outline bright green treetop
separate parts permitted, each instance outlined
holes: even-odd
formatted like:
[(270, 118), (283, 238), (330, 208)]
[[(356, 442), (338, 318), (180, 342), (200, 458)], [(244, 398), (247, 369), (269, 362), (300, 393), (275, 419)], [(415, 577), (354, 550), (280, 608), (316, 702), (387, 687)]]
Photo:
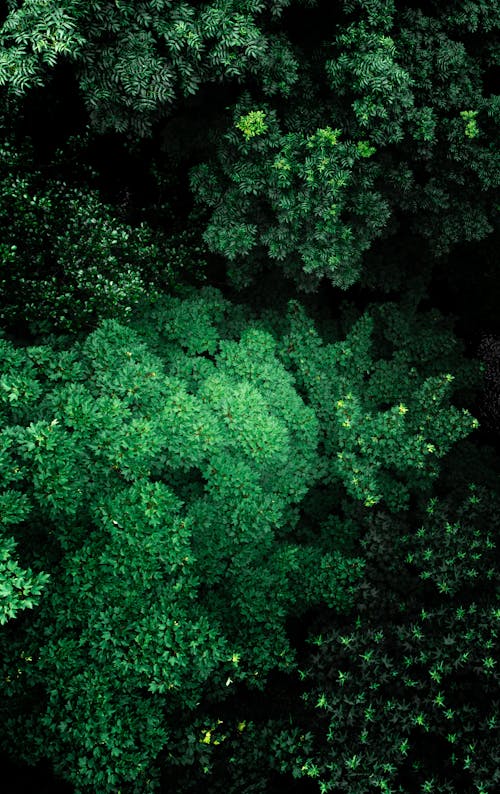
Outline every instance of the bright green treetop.
[[(168, 297), (136, 331), (109, 319), (83, 340), (66, 349), (44, 345), (18, 349), (3, 343), (2, 413), (3, 467), (8, 474), (3, 499), (23, 501), (23, 515), (8, 528), (36, 567), (51, 574), (33, 618), (1, 635), (5, 700), (3, 746), (20, 741), (21, 753), (30, 762), (44, 754), (81, 792), (152, 791), (157, 753), (167, 746), (177, 715), (196, 708), (202, 697), (223, 699), (238, 682), (261, 688), (271, 668), (290, 669), (295, 661), (284, 626), (288, 615), (322, 601), (341, 611), (349, 606), (362, 563), (320, 543), (303, 544), (294, 539), (299, 504), (318, 476), (318, 422), (313, 408), (304, 404), (276, 353), (276, 340), (266, 331), (250, 327), (237, 338), (223, 337), (216, 324), (231, 307), (212, 289), (182, 301)], [(26, 712), (24, 696), (35, 687), (40, 693), (36, 710)]]

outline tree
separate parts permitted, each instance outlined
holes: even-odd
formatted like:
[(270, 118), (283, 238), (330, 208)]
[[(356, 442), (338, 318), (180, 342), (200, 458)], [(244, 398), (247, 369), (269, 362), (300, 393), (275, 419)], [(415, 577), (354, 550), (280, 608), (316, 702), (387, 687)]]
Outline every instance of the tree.
[(168, 0), (148, 0), (139, 3), (127, 0), (111, 4), (102, 0), (90, 4), (84, 0), (25, 0), (21, 4), (10, 2), (7, 16), (0, 31), (0, 85), (7, 85), (15, 94), (22, 94), (34, 86), (44, 85), (48, 72), (63, 60), (73, 65), (93, 123), (97, 129), (125, 132), (130, 136), (151, 134), (153, 123), (168, 114), (179, 98), (195, 94), (202, 84), (213, 81), (239, 80), (252, 76), (259, 80), (267, 94), (288, 93), (292, 84), (297, 81), (299, 65), (285, 36), (268, 30), (266, 23), (278, 21), (291, 0), (219, 0), (201, 4)]
[(361, 542), (366, 558), (365, 576), (350, 622), (340, 628), (324, 627), (311, 641), (312, 650), (305, 676), (305, 700), (310, 710), (310, 717), (276, 735), (272, 749), (278, 767), (316, 780), (320, 791), (368, 792), (376, 787), (384, 791), (418, 790), (447, 794), (457, 790), (491, 792), (498, 788), (498, 665), (499, 575), (495, 532), (500, 504), (497, 492), (470, 483), (461, 501), (450, 491), (445, 499), (432, 498), (427, 504), (421, 524), (395, 519), (383, 512), (368, 517), (367, 531)]
[[(7, 450), (6, 470), (18, 473), (5, 498), (23, 500), (24, 516), (11, 529), (28, 564), (51, 575), (36, 612), (1, 635), (6, 693), (2, 747), (22, 747), (22, 757), (32, 763), (45, 755), (79, 791), (154, 790), (158, 777), (157, 757), (161, 752), (171, 766), (185, 759), (187, 751), (173, 725), (198, 725), (205, 712), (195, 715), (200, 702), (220, 704), (235, 683), (262, 689), (271, 670), (292, 670), (295, 664), (285, 621), (319, 603), (340, 613), (350, 610), (364, 562), (353, 553), (353, 521), (318, 511), (314, 488), (329, 489), (331, 502), (339, 488), (366, 504), (377, 487), (392, 510), (404, 509), (405, 495), (419, 484), (398, 485), (394, 471), (404, 472), (412, 450), (424, 478), (432, 479), (435, 468), (426, 445), (432, 440), (441, 454), (474, 426), (471, 417), (442, 401), (451, 380), (429, 375), (455, 346), (449, 332), (411, 323), (408, 353), (374, 363), (372, 379), (363, 388), (352, 359), (369, 364), (368, 341), (374, 324), (367, 315), (353, 324), (345, 341), (323, 345), (300, 305), (292, 302), (289, 313), (251, 318), (248, 309), (231, 305), (217, 290), (206, 288), (181, 298), (165, 297), (127, 326), (108, 319), (84, 339), (20, 348), (6, 342), (2, 437)], [(333, 400), (349, 385), (357, 402), (350, 418), (358, 440), (379, 426), (381, 452), (370, 448), (361, 453), (344, 430), (345, 416)], [(415, 418), (405, 432), (403, 411), (373, 409), (371, 417), (362, 411), (363, 401), (397, 398), (399, 388)], [(395, 307), (385, 306), (385, 338), (395, 343), (408, 329)], [(407, 357), (420, 361), (420, 372), (407, 379)], [(457, 359), (457, 371), (466, 382), (468, 368)], [(356, 483), (351, 476), (357, 461), (364, 469)], [(421, 443), (414, 435), (419, 420), (426, 434)], [(405, 440), (401, 452), (392, 446), (398, 432)], [(328, 377), (318, 380), (319, 366)]]
[[(191, 186), (196, 199), (213, 211), (203, 237), (212, 249), (227, 257), (231, 281), (239, 288), (253, 281), (272, 261), (303, 290), (313, 290), (325, 277), (335, 286), (345, 290), (359, 280), (385, 290), (401, 269), (401, 257), (395, 262), (382, 261), (375, 274), (370, 271), (369, 249), (378, 238), (391, 240), (398, 232), (404, 238), (421, 239), (434, 260), (445, 257), (459, 241), (481, 240), (498, 227), (500, 162), (496, 138), (499, 108), (497, 96), (486, 93), (486, 76), (497, 61), (496, 32), (500, 26), (498, 4), (483, 3), (485, 18), (482, 26), (464, 16), (457, 22), (441, 3), (432, 17), (417, 10), (396, 10), (392, 2), (344, 3), (346, 14), (357, 13), (355, 21), (341, 23), (312, 50), (296, 48), (302, 75), (287, 97), (266, 97), (259, 89), (245, 90), (227, 118), (227, 131), (216, 134), (212, 157), (191, 170)], [(411, 274), (415, 268), (414, 256), (409, 255)], [(471, 33), (481, 30), (478, 42)]]
[(480, 364), (463, 358), (463, 347), (452, 332), (452, 324), (435, 310), (418, 312), (418, 297), (408, 295), (405, 303), (370, 304), (363, 314), (346, 301), (338, 321), (330, 323), (329, 338), (322, 339), (313, 321), (296, 301), (291, 302), (285, 323), (271, 311), (267, 314), (267, 322), (283, 329), (279, 348), (281, 359), (294, 376), (300, 393), (314, 409), (320, 422), (323, 483), (330, 486), (341, 483), (348, 495), (370, 506), (383, 501), (391, 511), (408, 510), (410, 495), (425, 492), (439, 473), (439, 460), (445, 456), (452, 444), (469, 434), (479, 424), (466, 409), (450, 405), (451, 388), (466, 399), (481, 380)]
[[(325, 791), (489, 792), (498, 789), (497, 687), (498, 558), (493, 529), (499, 523), (498, 460), (485, 444), (476, 448), (481, 374), (496, 374), (468, 357), (429, 283), (440, 262), (454, 269), (453, 245), (493, 238), (498, 229), (500, 159), (495, 140), (499, 106), (492, 80), (498, 57), (499, 8), (489, 0), (430, 0), (419, 10), (392, 0), (344, 0), (333, 15), (327, 0), (210, 0), (204, 4), (166, 0), (7, 0), (0, 26), (0, 290), (0, 672), (2, 683), (0, 750), (32, 765), (44, 758), (81, 794), (141, 794), (158, 790), (271, 793), (280, 774)], [(157, 186), (129, 216), (112, 204), (119, 190), (89, 166), (91, 146), (106, 133), (150, 165)], [(53, 101), (65, 111), (66, 78), (81, 90), (91, 123), (69, 129), (64, 118), (38, 132), (29, 110)], [(227, 263), (230, 284), (197, 289), (206, 265), (218, 272)], [(440, 769), (428, 758), (435, 745), (447, 761)], [(492, 417), (486, 392), (479, 417)], [(196, 205), (188, 216), (187, 181)], [(119, 182), (133, 183), (124, 167)]]
[[(302, 543), (293, 539), (300, 501), (316, 478), (318, 421), (294, 390), (293, 380), (276, 356), (274, 338), (263, 330), (249, 328), (235, 340), (217, 330), (230, 308), (217, 291), (208, 289), (183, 300), (168, 298), (135, 330), (112, 320), (103, 321), (93, 333), (77, 342), (16, 348), (5, 342), (4, 357), (10, 365), (3, 380), (2, 440), (6, 448), (5, 469), (18, 475), (3, 497), (24, 502), (22, 521), (14, 520), (11, 529), (29, 563), (51, 574), (35, 612), (0, 635), (4, 689), (1, 746), (32, 764), (43, 756), (81, 792), (149, 791), (157, 788), (157, 756), (170, 750), (176, 725), (204, 700), (221, 702), (237, 682), (261, 689), (271, 669), (293, 668), (293, 654), (286, 633), (286, 616), (323, 600), (340, 612), (349, 606), (363, 563), (321, 543)], [(155, 339), (154, 353), (147, 339)]]
[[(283, 132), (276, 113), (268, 103), (261, 103), (259, 110), (250, 110), (254, 103), (247, 92), (233, 111), (236, 130), (228, 131), (218, 148), (222, 170), (213, 163), (204, 163), (191, 170), (190, 183), (196, 200), (215, 208), (203, 237), (211, 249), (224, 255), (230, 262), (229, 276), (238, 288), (249, 284), (259, 271), (259, 246), (265, 245), (267, 255), (281, 264), (286, 275), (298, 278), (300, 286), (312, 290), (325, 275), (338, 287), (346, 289), (358, 280), (363, 254), (389, 217), (389, 207), (378, 191), (372, 189), (380, 168), (364, 165), (364, 159), (371, 157), (376, 150), (365, 141), (339, 141), (341, 130), (326, 126), (311, 130), (309, 135), (298, 132)], [(343, 213), (352, 214), (353, 225), (346, 221)]]
[[(26, 568), (15, 554), (17, 544), (14, 538), (9, 534), (11, 526), (21, 523), (26, 519), (30, 511), (29, 500), (20, 488), (25, 472), (23, 467), (15, 465), (15, 454), (13, 441), (1, 432), (0, 446), (0, 626), (14, 618), (23, 610), (31, 608), (39, 602), (40, 597), (50, 577), (42, 571), (34, 573), (30, 567)], [(27, 409), (41, 393), (35, 382), (33, 369), (20, 352), (4, 339), (1, 331), (0, 337), (0, 415), (3, 420), (6, 415), (16, 416), (15, 405), (21, 398), (24, 402)]]
[[(121, 132), (130, 139), (152, 135), (156, 124), (209, 84), (242, 89), (239, 98), (225, 109), (220, 130), (209, 111), (195, 122), (212, 149), (191, 171), (190, 182), (196, 201), (212, 211), (203, 234), (212, 251), (225, 256), (233, 283), (241, 287), (258, 279), (270, 260), (303, 290), (315, 290), (324, 277), (343, 290), (361, 280), (385, 290), (401, 268), (399, 262), (377, 263), (369, 258), (372, 245), (400, 234), (413, 252), (414, 237), (423, 241), (432, 258), (443, 259), (459, 241), (481, 240), (498, 228), (500, 157), (496, 143), (499, 108), (497, 96), (488, 90), (489, 75), (497, 60), (498, 4), (491, 1), (467, 4), (431, 3), (429, 12), (406, 8), (397, 9), (392, 1), (345, 0), (333, 25), (330, 4), (324, 4), (325, 22), (312, 45), (292, 45), (284, 11), (292, 4), (287, 0), (265, 4), (260, 0), (220, 0), (202, 5), (183, 2), (101, 2), (27, 0), (11, 4), (0, 33), (0, 82), (13, 96), (23, 96), (33, 85), (43, 87), (59, 59), (75, 70), (95, 130)], [(301, 4), (304, 17), (323, 4), (305, 0)]]
[[(484, 792), (497, 790), (497, 682), (484, 665), (477, 663), (482, 650), (495, 659), (498, 586), (494, 530), (498, 520), (498, 482), (500, 459), (488, 448), (466, 439), (444, 462), (443, 472), (433, 486), (431, 498), (418, 498), (413, 510), (396, 516), (379, 507), (366, 509), (346, 499), (333, 505), (338, 528), (342, 523), (350, 553), (367, 561), (352, 611), (345, 615), (324, 608), (309, 612), (295, 641), (298, 653), (298, 669), (272, 678), (259, 698), (241, 689), (228, 701), (179, 729), (185, 749), (182, 766), (163, 783), (187, 794), (202, 789), (217, 792), (248, 790), (256, 794), (278, 791), (390, 791), (473, 792), (472, 781), (482, 775)], [(410, 716), (426, 715), (412, 726)], [(439, 708), (442, 699), (451, 709)]]
[[(0, 146), (0, 228), (2, 239), (0, 246), (0, 287), (2, 291), (0, 318), (4, 328), (15, 329), (22, 321), (33, 334), (56, 332), (73, 333), (89, 331), (100, 319), (113, 317), (125, 320), (139, 307), (164, 292), (175, 289), (187, 274), (195, 277), (204, 271), (203, 247), (196, 244), (196, 230), (192, 227), (179, 232), (173, 229), (155, 230), (145, 221), (132, 225), (120, 219), (115, 208), (103, 201), (98, 190), (91, 185), (95, 172), (85, 164), (85, 154), (91, 137), (89, 129), (69, 139), (48, 164), (38, 169), (31, 141), (21, 143), (4, 113), (4, 139)], [(69, 153), (75, 158), (81, 157), (84, 163), (79, 183), (61, 175), (62, 168), (67, 167)]]
[(9, 620), (16, 617), (21, 610), (29, 609), (38, 603), (42, 592), (49, 578), (47, 574), (43, 573), (34, 574), (30, 568), (24, 569), (14, 555), (16, 544), (14, 538), (6, 535), (6, 526), (12, 521), (21, 521), (23, 516), (23, 502), (14, 491), (3, 492), (0, 498), (0, 503), (2, 510), (0, 545), (0, 624), (3, 625)]

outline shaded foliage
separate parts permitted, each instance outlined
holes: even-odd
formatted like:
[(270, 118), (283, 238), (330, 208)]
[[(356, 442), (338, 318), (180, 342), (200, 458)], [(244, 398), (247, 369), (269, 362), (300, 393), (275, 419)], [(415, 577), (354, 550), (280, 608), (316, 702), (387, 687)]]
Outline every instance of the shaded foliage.
[(427, 505), (420, 528), (414, 528), (383, 513), (368, 517), (366, 533), (361, 541), (367, 566), (350, 623), (332, 631), (326, 623), (316, 637), (311, 638), (312, 651), (305, 674), (305, 701), (311, 710), (309, 718), (300, 722), (294, 731), (285, 729), (273, 739), (272, 748), (279, 769), (316, 780), (320, 791), (368, 792), (380, 787), (381, 791), (492, 792), (498, 788), (498, 631), (500, 588), (496, 534), (500, 504), (497, 494), (473, 483), (460, 503), (455, 492), (444, 499), (432, 498)]
[(334, 6), (326, 0), (116, 0), (6, 0), (0, 20), (0, 668), (3, 691), (0, 751), (41, 770), (50, 766), (80, 793), (320, 791), (491, 794), (498, 789), (498, 520), (497, 257), (500, 166), (498, 144), (498, 4), (485, 0), (344, 0)]

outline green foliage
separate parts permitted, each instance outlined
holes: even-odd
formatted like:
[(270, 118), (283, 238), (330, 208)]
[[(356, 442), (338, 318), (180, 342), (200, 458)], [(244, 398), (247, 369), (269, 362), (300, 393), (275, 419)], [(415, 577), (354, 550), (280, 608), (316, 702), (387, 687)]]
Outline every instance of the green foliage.
[(465, 134), (468, 138), (476, 138), (479, 134), (479, 130), (475, 119), (478, 114), (478, 111), (461, 111), (460, 116), (466, 121)]
[[(22, 610), (31, 608), (37, 604), (43, 589), (49, 579), (48, 575), (41, 572), (34, 574), (31, 568), (25, 568), (15, 556), (16, 542), (9, 534), (9, 528), (26, 520), (32, 509), (28, 496), (18, 488), (25, 473), (23, 467), (17, 465), (14, 442), (2, 433), (0, 437), (0, 626), (15, 617)], [(34, 371), (25, 360), (23, 354), (14, 349), (0, 334), (0, 426), (4, 425), (4, 419), (8, 414), (13, 419), (21, 418), (16, 407), (22, 401), (28, 409), (40, 395), (40, 389), (34, 380)]]
[[(378, 192), (371, 190), (380, 168), (364, 163), (376, 150), (366, 141), (339, 140), (340, 131), (327, 125), (309, 134), (283, 131), (276, 112), (268, 103), (262, 111), (251, 111), (251, 96), (246, 93), (233, 110), (234, 126), (245, 134), (231, 130), (225, 134), (219, 147), (219, 162), (204, 163), (191, 170), (190, 183), (196, 200), (215, 208), (203, 237), (212, 250), (222, 254), (230, 261), (229, 277), (238, 287), (245, 286), (255, 277), (255, 256), (265, 248), (266, 255), (278, 262), (286, 274), (298, 278), (302, 286), (313, 289), (325, 275), (337, 286), (346, 289), (357, 280), (363, 253), (384, 225), (389, 213), (388, 207)], [(258, 127), (248, 127), (258, 121)]]
[[(330, 27), (313, 26), (300, 45), (300, 24), (314, 5), (325, 20), (329, 4), (298, 0), (303, 15), (284, 14), (292, 0), (115, 0), (8, 0), (0, 27), (0, 258), (1, 322), (15, 341), (0, 330), (0, 679), (2, 686), (0, 749), (31, 765), (44, 758), (81, 794), (142, 794), (163, 789), (179, 792), (269, 792), (281, 773), (316, 785), (319, 791), (492, 794), (499, 788), (498, 685), (499, 571), (495, 532), (500, 515), (499, 464), (491, 449), (470, 442), (481, 372), (438, 310), (418, 310), (436, 261), (458, 243), (483, 239), (498, 227), (500, 156), (497, 143), (500, 101), (488, 88), (498, 59), (499, 6), (489, 0), (426, 2), (424, 11), (388, 0), (343, 0)], [(91, 131), (121, 133), (154, 163), (155, 197), (131, 219), (102, 200), (87, 164)], [(50, 161), (37, 163), (37, 145), (53, 150), (53, 140), (22, 141), (30, 107), (58, 91), (58, 77), (77, 82), (91, 119), (88, 128), (66, 140)], [(333, 307), (328, 293), (298, 301), (297, 290), (313, 292), (325, 278), (336, 288), (400, 289), (395, 301), (367, 304), (361, 292)], [(225, 259), (231, 287), (248, 288), (240, 306), (212, 287), (197, 290), (185, 284), (203, 280), (207, 251), (217, 274)], [(183, 223), (176, 208), (187, 168), (195, 206)], [(16, 324), (43, 340), (26, 348), (16, 336)], [(307, 652), (292, 626), (306, 627), (315, 624)]]
[[(128, 318), (146, 299), (151, 300), (162, 291), (172, 289), (189, 261), (186, 244), (191, 243), (192, 234), (172, 236), (153, 231), (143, 220), (136, 227), (120, 221), (112, 207), (103, 203), (96, 189), (74, 186), (55, 176), (50, 177), (36, 168), (32, 151), (27, 144), (19, 149), (7, 136), (0, 149), (0, 228), (2, 239), (0, 247), (0, 286), (2, 293), (1, 320), (4, 326), (15, 326), (21, 317), (34, 333), (52, 331), (71, 332), (92, 327), (98, 319), (106, 317)], [(67, 151), (73, 145), (76, 152), (82, 150), (86, 139), (85, 135), (68, 142)]]
[[(275, 789), (269, 780), (276, 775), (272, 756), (276, 734), (283, 729), (283, 720), (261, 720), (244, 718), (240, 715), (247, 713), (248, 703), (242, 704), (238, 698), (219, 711), (223, 718), (210, 715), (201, 715), (177, 731), (177, 740), (180, 753), (171, 759), (173, 765), (171, 775), (163, 777), (172, 788), (183, 794), (195, 794), (201, 790), (209, 791), (214, 794), (226, 792), (248, 791), (254, 794), (264, 794)], [(283, 702), (288, 697), (285, 689), (275, 692), (272, 688), (266, 691), (266, 705), (283, 709)], [(305, 735), (298, 734), (289, 740), (294, 746), (307, 740)], [(270, 701), (274, 696), (277, 701)], [(281, 703), (276, 699), (281, 696)]]
[(444, 18), (452, 31), (461, 30), (465, 30), (474, 33), (489, 33), (497, 30), (499, 23), (499, 12), (497, 4), (488, 0), (452, 0), (446, 4), (446, 8), (441, 8)]
[(291, 0), (219, 0), (201, 4), (168, 0), (120, 0), (116, 3), (82, 0), (25, 0), (10, 4), (9, 12), (0, 31), (0, 83), (18, 95), (46, 83), (48, 71), (63, 59), (74, 65), (81, 90), (95, 128), (101, 131), (110, 130), (141, 136), (150, 135), (154, 122), (167, 114), (177, 99), (195, 94), (204, 83), (234, 79), (240, 81), (249, 76), (257, 78), (266, 94), (288, 94), (291, 86), (298, 78), (298, 65), (288, 41), (281, 33), (270, 33), (262, 23), (263, 10), (274, 20), (278, 20)]
[(44, 69), (55, 65), (60, 55), (76, 56), (84, 43), (84, 38), (77, 29), (73, 15), (79, 4), (78, 0), (72, 0), (63, 4), (53, 0), (28, 0), (20, 4), (14, 0), (7, 0), (8, 13), (1, 30), (0, 81), (2, 85), (11, 83), (16, 93), (21, 93), (30, 87), (43, 85)]
[[(316, 778), (321, 791), (367, 792), (378, 786), (383, 791), (403, 792), (415, 790), (447, 794), (457, 791), (493, 793), (499, 785), (498, 669), (498, 622), (500, 618), (500, 582), (496, 536), (500, 505), (497, 493), (471, 483), (465, 498), (449, 494), (445, 500), (434, 498), (428, 502), (421, 526), (415, 530), (383, 513), (368, 518), (368, 529), (362, 541), (366, 560), (365, 577), (349, 624), (334, 630), (327, 628), (310, 642), (316, 646), (307, 667), (304, 699), (310, 710), (308, 719), (276, 736), (272, 746), (278, 767), (300, 777)], [(305, 753), (296, 736), (307, 732), (310, 740)]]
[(266, 132), (268, 128), (265, 122), (265, 113), (262, 111), (252, 111), (245, 116), (242, 116), (236, 126), (237, 128), (241, 129), (247, 140), (257, 135), (261, 135), (262, 133)]
[[(48, 574), (40, 573), (35, 575), (30, 568), (23, 569), (13, 555), (15, 551), (15, 540), (11, 537), (6, 537), (3, 533), (3, 525), (7, 522), (2, 515), (2, 523), (0, 541), (0, 625), (4, 625), (9, 620), (16, 617), (21, 610), (29, 609), (36, 605), (49, 578)], [(10, 509), (12, 514), (18, 506), (19, 496), (15, 491), (7, 490), (0, 495), (0, 509)], [(18, 509), (15, 513), (15, 520), (20, 520), (22, 512)]]
[[(481, 3), (482, 10), (489, 19), (483, 30), (481, 44), (472, 44), (468, 31), (477, 29), (477, 4), (470, 3), (471, 15), (467, 21), (462, 14), (463, 3), (455, 16), (449, 11), (458, 4), (452, 3), (449, 8), (440, 6), (435, 19), (414, 11), (407, 11), (402, 15), (399, 42), (402, 63), (414, 80), (415, 109), (410, 115), (416, 121), (411, 125), (412, 135), (417, 142), (417, 159), (426, 170), (425, 177), (418, 180), (402, 205), (404, 210), (420, 208), (411, 225), (430, 242), (436, 255), (443, 256), (449, 252), (453, 244), (462, 240), (480, 240), (498, 226), (498, 213), (492, 210), (500, 182), (500, 155), (494, 130), (498, 123), (498, 101), (494, 95), (485, 95), (483, 84), (486, 72), (497, 62), (496, 43), (500, 26), (500, 14), (497, 3)], [(415, 143), (404, 148), (407, 162), (415, 159)], [(473, 107), (474, 111), (462, 110)]]
[(380, 30), (373, 29), (362, 20), (358, 23), (353, 23), (336, 37), (334, 45), (339, 54), (335, 59), (325, 61), (325, 69), (329, 86), (334, 91), (336, 96), (355, 97), (352, 107), (357, 125), (368, 132), (375, 143), (382, 145), (401, 142), (404, 136), (403, 126), (405, 117), (413, 108), (414, 103), (412, 89), (414, 82), (407, 70), (398, 63), (398, 52), (394, 39), (390, 36), (381, 34)]
[[(299, 303), (291, 302), (286, 316), (269, 311), (260, 318), (230, 303), (215, 289), (205, 288), (180, 298), (164, 297), (128, 326), (105, 319), (94, 332), (76, 342), (16, 348), (5, 341), (1, 442), (10, 453), (5, 467), (15, 475), (14, 498), (31, 505), (25, 521), (14, 515), (12, 533), (23, 549), (23, 559), (51, 575), (33, 620), (1, 636), (6, 694), (2, 747), (10, 750), (23, 736), (22, 757), (31, 762), (45, 756), (79, 791), (156, 790), (158, 776), (157, 755), (168, 756), (167, 767), (185, 766), (195, 734), (199, 767), (213, 742), (205, 742), (207, 712), (198, 710), (202, 700), (216, 709), (237, 685), (262, 690), (272, 670), (293, 671), (296, 661), (286, 630), (286, 619), (319, 604), (342, 614), (352, 609), (364, 564), (353, 543), (358, 532), (351, 499), (369, 504), (373, 492), (395, 511), (406, 506), (408, 493), (419, 490), (419, 479), (404, 476), (413, 467), (427, 484), (438, 470), (425, 445), (435, 443), (437, 458), (473, 427), (471, 417), (447, 405), (451, 377), (436, 374), (453, 354), (459, 386), (473, 379), (474, 371), (456, 356), (456, 342), (435, 313), (412, 319), (389, 303), (360, 317), (347, 305), (329, 335), (343, 340), (323, 342)], [(350, 390), (357, 405), (349, 430), (337, 403)], [(342, 514), (328, 506), (339, 498), (339, 486), (352, 497)], [(366, 445), (375, 428), (380, 436), (380, 449)], [(387, 411), (380, 403), (385, 400), (396, 405)]]
[[(500, 181), (500, 153), (497, 146), (498, 98), (485, 95), (483, 84), (487, 70), (499, 61), (493, 32), (500, 27), (498, 4), (487, 12), (490, 21), (482, 33), (481, 43), (471, 49), (467, 30), (454, 27), (441, 4), (433, 17), (416, 10), (395, 11), (394, 2), (344, 3), (349, 14), (359, 6), (356, 22), (347, 20), (311, 54), (299, 50), (301, 81), (293, 85), (289, 97), (262, 101), (259, 90), (243, 91), (218, 138), (216, 153), (191, 171), (191, 187), (196, 199), (213, 212), (203, 236), (211, 248), (227, 258), (230, 279), (238, 288), (252, 283), (271, 260), (303, 290), (315, 289), (323, 277), (344, 290), (363, 277), (363, 264), (375, 239), (396, 234), (403, 217), (411, 234), (423, 240), (434, 258), (448, 254), (456, 242), (483, 239), (499, 224), (496, 203)], [(233, 128), (257, 112), (265, 115), (267, 128), (262, 127), (258, 136), (241, 135)], [(374, 282), (387, 290), (383, 261)]]
[[(227, 258), (231, 280), (239, 287), (255, 281), (270, 259), (303, 290), (314, 290), (324, 277), (343, 290), (363, 277), (363, 266), (375, 239), (395, 235), (403, 217), (411, 234), (423, 239), (434, 257), (444, 257), (457, 242), (483, 239), (498, 226), (498, 189), (500, 182), (500, 155), (496, 141), (499, 112), (498, 98), (483, 89), (487, 73), (498, 61), (497, 33), (500, 26), (498, 3), (482, 2), (434, 4), (432, 10), (398, 9), (388, 0), (344, 2), (338, 23), (315, 48), (291, 45), (284, 25), (275, 32), (291, 0), (265, 3), (261, 0), (216, 0), (202, 5), (164, 0), (105, 2), (26, 0), (11, 5), (0, 32), (0, 81), (13, 97), (22, 96), (31, 85), (46, 85), (54, 65), (62, 59), (74, 68), (95, 130), (123, 132), (131, 139), (149, 135), (178, 102), (197, 94), (203, 85), (233, 81), (243, 86), (242, 95), (225, 118), (226, 129), (200, 123), (199, 139), (216, 140), (214, 154), (192, 170), (191, 184), (196, 200), (212, 211), (203, 234), (209, 247)], [(383, 263), (376, 280), (384, 289), (386, 282)], [(312, 2), (303, 3), (304, 24)], [(471, 45), (471, 33), (481, 34)]]
[(231, 307), (216, 290), (206, 289), (183, 300), (167, 297), (133, 328), (105, 319), (93, 333), (70, 346), (40, 345), (17, 349), (5, 341), (1, 439), (9, 451), (8, 469), (16, 471), (15, 494), (32, 505), (28, 520), (11, 527), (29, 559), (52, 575), (34, 618), (0, 637), (4, 691), (1, 744), (32, 763), (43, 756), (81, 792), (149, 791), (157, 788), (157, 755), (169, 748), (176, 755), (174, 727), (203, 700), (222, 702), (236, 684), (262, 689), (271, 669), (293, 670), (294, 656), (286, 631), (286, 618), (322, 601), (342, 613), (350, 608), (363, 563), (319, 541), (305, 544), (293, 537), (300, 503), (318, 477), (318, 419), (296, 392), (293, 379), (278, 359), (276, 339), (263, 329), (249, 327), (239, 335), (223, 334), (217, 325), (231, 327)]
[(281, 359), (294, 376), (300, 393), (314, 409), (321, 425), (321, 447), (324, 483), (330, 486), (340, 482), (351, 497), (371, 506), (383, 500), (391, 512), (408, 508), (410, 494), (425, 491), (439, 472), (439, 460), (445, 456), (454, 443), (468, 435), (479, 424), (466, 409), (450, 405), (452, 386), (458, 393), (479, 384), (480, 366), (461, 357), (461, 345), (452, 333), (450, 324), (435, 310), (418, 313), (411, 299), (405, 306), (388, 303), (370, 306), (361, 317), (346, 303), (340, 325), (332, 331), (332, 341), (324, 343), (313, 322), (297, 302), (290, 302), (287, 318), (288, 327), (279, 346)]

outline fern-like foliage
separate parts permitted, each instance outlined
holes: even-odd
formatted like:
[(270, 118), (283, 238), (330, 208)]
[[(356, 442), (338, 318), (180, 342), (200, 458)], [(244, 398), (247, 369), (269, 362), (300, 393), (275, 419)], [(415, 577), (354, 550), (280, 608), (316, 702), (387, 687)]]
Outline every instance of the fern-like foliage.
[(287, 93), (298, 78), (298, 64), (284, 35), (266, 30), (264, 14), (277, 21), (291, 0), (219, 0), (201, 4), (176, 0), (121, 0), (117, 2), (77, 0), (26, 0), (9, 4), (9, 12), (0, 31), (0, 82), (18, 95), (44, 84), (51, 69), (62, 60), (73, 64), (93, 123), (97, 129), (125, 132), (131, 137), (150, 135), (155, 121), (166, 115), (177, 98), (195, 94), (203, 83), (255, 76), (268, 94)]
[(340, 629), (326, 629), (312, 639), (304, 698), (310, 709), (310, 719), (299, 721), (295, 731), (283, 730), (272, 744), (278, 768), (316, 780), (320, 791), (343, 791), (364, 794), (374, 788), (401, 793), (412, 790), (451, 794), (456, 791), (493, 793), (499, 786), (498, 666), (499, 578), (496, 530), (500, 506), (497, 493), (471, 483), (458, 505), (456, 494), (428, 501), (420, 527), (412, 529), (382, 513), (369, 519), (362, 545), (366, 555), (365, 577), (351, 621)]

